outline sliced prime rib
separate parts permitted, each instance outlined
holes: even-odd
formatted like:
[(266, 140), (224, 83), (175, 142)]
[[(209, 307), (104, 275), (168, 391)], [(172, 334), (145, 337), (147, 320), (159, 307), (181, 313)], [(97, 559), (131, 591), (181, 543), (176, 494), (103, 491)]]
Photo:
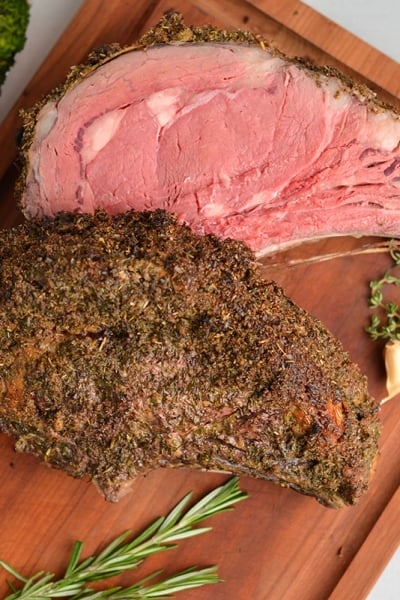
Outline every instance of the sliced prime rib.
[(317, 320), (290, 301), (276, 284), (260, 279), (252, 252), (241, 242), (196, 234), (169, 214), (158, 210), (141, 213), (133, 211), (114, 216), (96, 211), (95, 215), (64, 213), (0, 232), (0, 430), (17, 437), (16, 450), (32, 452), (48, 464), (64, 470), (74, 477), (92, 479), (108, 500), (117, 500), (137, 475), (159, 467), (186, 467), (219, 470), (273, 480), (315, 497), (326, 505), (337, 507), (356, 503), (367, 488), (376, 459), (379, 424), (377, 408), (367, 391), (366, 380), (339, 343)]
[(196, 231), (245, 241), (259, 256), (306, 239), (342, 234), (400, 235), (400, 113), (376, 99), (371, 91), (346, 79), (333, 69), (314, 67), (301, 60), (288, 58), (252, 34), (186, 27), (179, 15), (171, 14), (133, 46), (121, 49), (117, 45), (93, 54), (87, 65), (73, 69), (67, 82), (26, 115), (24, 153), (26, 164), (19, 187), (24, 213), (29, 218), (54, 215), (60, 210), (90, 212), (100, 207), (112, 214), (134, 208), (139, 210), (161, 208), (172, 212)]

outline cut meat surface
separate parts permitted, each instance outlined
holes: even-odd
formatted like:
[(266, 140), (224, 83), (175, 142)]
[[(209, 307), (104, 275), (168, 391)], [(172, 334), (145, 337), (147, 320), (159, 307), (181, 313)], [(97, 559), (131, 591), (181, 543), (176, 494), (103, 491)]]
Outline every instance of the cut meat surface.
[(68, 213), (0, 233), (0, 430), (17, 437), (16, 449), (34, 453), (48, 464), (66, 470), (70, 475), (92, 479), (108, 500), (117, 500), (136, 476), (162, 466), (218, 470), (272, 480), (318, 498), (324, 504), (335, 507), (356, 503), (367, 490), (378, 452), (379, 421), (376, 404), (368, 394), (366, 380), (337, 341), (322, 324), (286, 298), (279, 286), (259, 278), (252, 253), (240, 242), (196, 235), (161, 210), (143, 213), (129, 212), (114, 217), (96, 212), (94, 216)]
[(22, 188), (22, 202), (26, 217), (54, 216), (60, 210), (92, 213), (98, 206), (113, 214), (133, 208), (138, 210), (161, 208), (171, 211), (198, 233), (211, 233), (244, 241), (259, 255), (308, 239), (341, 234), (368, 234), (392, 236), (400, 235), (400, 115), (376, 101), (371, 93), (352, 84), (331, 70), (312, 68), (259, 44), (255, 38), (245, 44), (230, 40), (229, 33), (211, 36), (209, 28), (202, 33), (181, 25), (171, 38), (193, 35), (192, 43), (150, 45), (143, 42), (133, 49), (121, 50), (66, 87), (62, 94), (50, 97), (37, 112), (35, 126), (29, 128), (29, 147)]

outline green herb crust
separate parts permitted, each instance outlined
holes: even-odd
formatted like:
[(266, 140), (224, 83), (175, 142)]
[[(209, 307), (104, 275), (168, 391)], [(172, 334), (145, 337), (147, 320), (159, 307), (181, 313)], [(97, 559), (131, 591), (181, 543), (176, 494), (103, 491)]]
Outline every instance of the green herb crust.
[(18, 436), (16, 450), (33, 452), (49, 464), (63, 469), (75, 477), (91, 477), (109, 500), (116, 499), (136, 475), (158, 467), (179, 466), (221, 470), (275, 480), (335, 506), (354, 503), (365, 492), (376, 457), (379, 426), (375, 403), (367, 394), (366, 381), (335, 338), (320, 323), (290, 301), (276, 285), (259, 278), (252, 253), (239, 242), (195, 235), (161, 210), (149, 213), (128, 213), (117, 216), (61, 214), (54, 220), (26, 224), (0, 234), (0, 430)]

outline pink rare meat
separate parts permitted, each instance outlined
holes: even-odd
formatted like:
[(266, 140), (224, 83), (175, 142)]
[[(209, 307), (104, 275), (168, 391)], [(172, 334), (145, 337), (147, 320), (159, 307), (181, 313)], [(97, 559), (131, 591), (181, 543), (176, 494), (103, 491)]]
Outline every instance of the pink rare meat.
[(400, 118), (398, 113), (375, 101), (369, 91), (365, 94), (335, 73), (311, 68), (258, 44), (208, 43), (167, 44), (121, 52), (91, 71), (60, 96), (49, 99), (40, 107), (28, 153), (22, 200), (25, 216), (31, 219), (64, 211), (93, 212), (100, 207), (113, 214), (125, 211), (162, 208), (174, 213), (197, 233), (211, 233), (244, 241), (260, 256), (305, 240), (341, 234), (400, 236)]

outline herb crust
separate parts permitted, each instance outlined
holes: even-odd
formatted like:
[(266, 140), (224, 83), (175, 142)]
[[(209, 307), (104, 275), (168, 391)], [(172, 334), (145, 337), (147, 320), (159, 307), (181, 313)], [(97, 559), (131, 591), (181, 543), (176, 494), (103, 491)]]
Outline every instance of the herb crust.
[(162, 211), (143, 213), (132, 212), (112, 217), (98, 211), (95, 215), (59, 214), (55, 219), (23, 224), (17, 229), (0, 232), (0, 429), (18, 437), (16, 450), (32, 452), (51, 465), (65, 470), (73, 476), (93, 479), (108, 500), (116, 499), (136, 475), (164, 466), (215, 469), (270, 479), (312, 495), (331, 507), (355, 503), (367, 488), (376, 457), (379, 428), (377, 409), (367, 390), (366, 381), (335, 338), (317, 320), (291, 302), (277, 285), (260, 279), (252, 253), (240, 242), (196, 235)]

